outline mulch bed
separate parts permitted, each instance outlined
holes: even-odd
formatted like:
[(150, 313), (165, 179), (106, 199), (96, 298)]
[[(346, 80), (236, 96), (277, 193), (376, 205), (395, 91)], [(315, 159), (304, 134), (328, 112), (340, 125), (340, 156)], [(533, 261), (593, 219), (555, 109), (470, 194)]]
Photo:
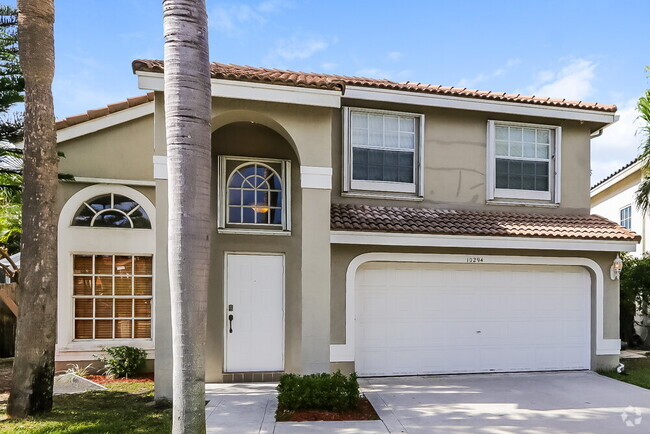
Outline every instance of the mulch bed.
[(278, 409), (276, 416), (277, 421), (297, 422), (316, 421), (351, 421), (378, 420), (379, 418), (377, 414), (367, 398), (362, 396), (356, 409), (349, 411), (340, 413), (321, 410), (307, 410), (289, 411)]
[(119, 382), (126, 382), (139, 383), (150, 382), (154, 381), (154, 373), (149, 373), (151, 374), (146, 374), (135, 377), (129, 378), (111, 378), (104, 375), (89, 375), (85, 377), (89, 380), (99, 384), (103, 384)]

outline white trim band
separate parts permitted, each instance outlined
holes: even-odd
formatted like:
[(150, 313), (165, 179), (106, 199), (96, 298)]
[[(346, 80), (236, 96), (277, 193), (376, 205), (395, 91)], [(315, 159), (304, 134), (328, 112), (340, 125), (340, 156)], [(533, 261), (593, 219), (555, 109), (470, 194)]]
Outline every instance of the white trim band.
[(74, 179), (66, 180), (64, 182), (72, 182), (94, 184), (116, 184), (121, 185), (140, 186), (155, 187), (155, 182), (147, 180), (136, 180), (118, 179), (106, 178), (84, 177), (74, 177)]
[(163, 156), (153, 155), (153, 175), (154, 179), (158, 180), (159, 179), (164, 180), (168, 179), (167, 162), (167, 157)]
[(153, 100), (127, 109), (122, 110), (94, 119), (86, 121), (61, 129), (57, 131), (57, 143), (59, 143), (114, 126), (148, 115), (153, 115), (154, 111), (154, 107)]
[(331, 190), (332, 186), (332, 168), (328, 167), (308, 166), (300, 166), (301, 182), (301, 187), (304, 188), (320, 189)]
[[(341, 91), (336, 90), (316, 89), (292, 86), (256, 83), (218, 79), (211, 79), (211, 96), (218, 97), (284, 103), (335, 108), (340, 108)], [(164, 91), (164, 79), (162, 73), (136, 72), (139, 88), (157, 91)]]
[(538, 105), (526, 103), (500, 101), (422, 93), (388, 89), (347, 86), (345, 91), (344, 98), (391, 103), (398, 103), (434, 107), (448, 108), (539, 117), (596, 122), (610, 124), (618, 121), (618, 116), (610, 112), (602, 112), (586, 109), (564, 108), (553, 106)]
[[(358, 268), (366, 262), (410, 262), (433, 263), (466, 263), (469, 255), (392, 253), (365, 253), (354, 258), (348, 266), (346, 276), (346, 306), (345, 310), (346, 328), (346, 344), (330, 344), (330, 362), (350, 362), (355, 360), (355, 323), (356, 277)], [(539, 265), (553, 265), (562, 266), (571, 265), (582, 266), (592, 271), (596, 292), (596, 355), (620, 355), (620, 339), (604, 339), (604, 279), (601, 267), (594, 261), (588, 258), (572, 257), (537, 257), (515, 256), (500, 256), (482, 255), (483, 263), (488, 264)]]
[(451, 235), (385, 233), (380, 232), (330, 231), (330, 243), (336, 244), (399, 246), (442, 247), (477, 248), (527, 249), (538, 250), (554, 250), (631, 252), (636, 250), (637, 241), (611, 241), (518, 237)]

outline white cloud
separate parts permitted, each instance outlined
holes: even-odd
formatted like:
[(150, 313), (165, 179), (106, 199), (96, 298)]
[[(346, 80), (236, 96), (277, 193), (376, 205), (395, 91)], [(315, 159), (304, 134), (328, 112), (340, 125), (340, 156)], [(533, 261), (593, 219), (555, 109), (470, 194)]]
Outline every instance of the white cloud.
[(590, 97), (593, 92), (593, 87), (592, 82), (595, 77), (595, 71), (597, 64), (589, 60), (583, 59), (575, 59), (565, 66), (556, 72), (548, 70), (541, 71), (537, 73), (536, 84), (528, 88), (531, 94), (539, 96), (545, 96), (557, 98), (563, 98), (575, 100), (584, 100)]
[(286, 39), (281, 39), (277, 41), (267, 57), (267, 61), (271, 62), (275, 60), (288, 61), (299, 59), (306, 59), (312, 56), (316, 53), (324, 50), (329, 46), (329, 42), (322, 38), (307, 38), (293, 37)]
[(258, 25), (266, 23), (269, 15), (276, 14), (292, 6), (291, 2), (279, 0), (268, 0), (255, 4), (251, 5), (235, 3), (236, 4), (218, 4), (209, 12), (209, 25), (217, 31), (232, 37), (239, 36), (244, 33), (244, 29), (248, 26), (257, 24)]
[(473, 88), (478, 84), (503, 75), (507, 73), (508, 71), (521, 63), (521, 60), (517, 58), (507, 59), (505, 66), (486, 73), (480, 73), (473, 77), (470, 78), (462, 77), (458, 84), (460, 87)]
[(592, 140), (592, 184), (607, 176), (615, 171), (635, 158), (638, 154), (639, 147), (643, 141), (643, 136), (639, 129), (642, 125), (638, 118), (638, 113), (636, 110), (636, 99), (633, 99), (618, 105), (619, 109), (617, 113), (620, 117), (619, 121), (604, 130), (602, 136)]
[(330, 71), (335, 70), (338, 66), (338, 64), (333, 62), (325, 62), (321, 64), (321, 68), (325, 71)]
[(396, 61), (400, 60), (403, 56), (404, 55), (400, 52), (396, 51), (392, 51), (387, 54), (387, 59), (391, 61)]

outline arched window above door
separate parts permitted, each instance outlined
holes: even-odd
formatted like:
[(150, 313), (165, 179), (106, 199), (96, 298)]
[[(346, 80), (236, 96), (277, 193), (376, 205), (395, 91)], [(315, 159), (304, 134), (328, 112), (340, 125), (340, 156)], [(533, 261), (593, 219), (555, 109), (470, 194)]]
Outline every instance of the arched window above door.
[(289, 162), (283, 160), (255, 159), (236, 157), (220, 157), (221, 181), (221, 210), (220, 227), (225, 228), (253, 229), (260, 230), (288, 230), (289, 187), (288, 172)]

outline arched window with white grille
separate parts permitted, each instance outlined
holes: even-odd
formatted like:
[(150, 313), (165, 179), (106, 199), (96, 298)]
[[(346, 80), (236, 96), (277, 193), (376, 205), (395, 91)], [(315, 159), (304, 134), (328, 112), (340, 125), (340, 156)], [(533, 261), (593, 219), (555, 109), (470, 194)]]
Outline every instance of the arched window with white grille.
[(84, 201), (77, 211), (72, 222), (72, 226), (100, 227), (107, 228), (126, 228), (151, 229), (151, 222), (145, 210), (134, 200), (126, 196), (114, 193), (109, 193), (91, 198), (90, 200)]
[(288, 228), (288, 217), (287, 210), (288, 204), (287, 169), (289, 162), (280, 160), (253, 160), (234, 157), (223, 157), (220, 166), (223, 170), (223, 188), (221, 189), (223, 198), (221, 227), (229, 228), (284, 230)]

